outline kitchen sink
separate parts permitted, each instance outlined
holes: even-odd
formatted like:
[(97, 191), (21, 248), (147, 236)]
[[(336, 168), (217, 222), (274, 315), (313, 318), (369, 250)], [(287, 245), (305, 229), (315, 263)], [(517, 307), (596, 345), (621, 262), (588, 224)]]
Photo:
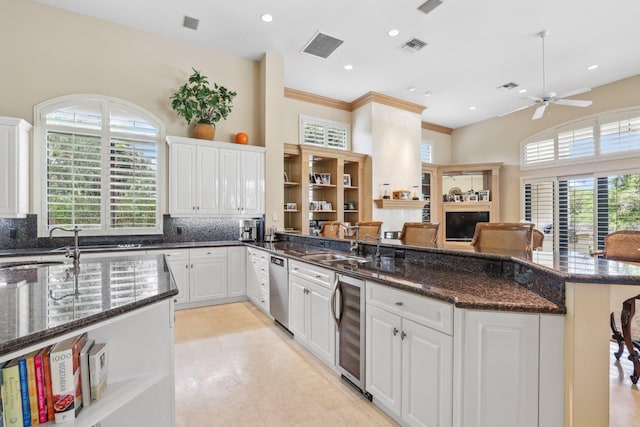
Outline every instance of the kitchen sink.
[(302, 258), (307, 260), (316, 261), (329, 264), (345, 264), (354, 265), (366, 263), (370, 261), (369, 259), (361, 257), (349, 255), (340, 254), (336, 253), (316, 253), (314, 254), (303, 255)]
[(308, 260), (321, 262), (341, 260), (349, 258), (349, 256), (341, 254), (333, 253), (317, 253), (304, 255), (301, 258)]
[(0, 267), (0, 271), (9, 270), (19, 270), (36, 268), (40, 267), (44, 267), (60, 265), (64, 264), (64, 261), (44, 261), (40, 262), (36, 261), (25, 261), (27, 262), (14, 263), (8, 264)]

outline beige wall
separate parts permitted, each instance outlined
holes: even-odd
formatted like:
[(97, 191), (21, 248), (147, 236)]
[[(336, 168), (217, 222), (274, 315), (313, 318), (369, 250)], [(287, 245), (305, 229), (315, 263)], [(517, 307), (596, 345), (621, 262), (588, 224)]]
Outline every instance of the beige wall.
[[(194, 67), (210, 78), (210, 82), (217, 82), (237, 92), (232, 113), (227, 120), (217, 124), (216, 140), (233, 142), (236, 132), (247, 132), (250, 137), (250, 144), (264, 146), (264, 141), (260, 124), (260, 85), (259, 64), (255, 61), (192, 45), (26, 0), (0, 0), (0, 37), (3, 41), (3, 65), (0, 69), (0, 115), (23, 118), (33, 123), (33, 106), (53, 97), (82, 93), (103, 94), (127, 100), (141, 106), (157, 116), (164, 122), (169, 135), (188, 136), (189, 129), (184, 121), (171, 109), (169, 97), (184, 83)], [(167, 194), (163, 198), (163, 212), (167, 211)]]
[(451, 135), (437, 132), (430, 130), (422, 129), (422, 139), (424, 143), (430, 143), (432, 146), (432, 164), (451, 164), (452, 152)]
[(593, 89), (592, 91), (578, 96), (578, 98), (593, 100), (593, 106), (586, 108), (579, 108), (551, 105), (542, 119), (532, 121), (533, 107), (503, 117), (499, 117), (454, 130), (452, 137), (452, 163), (504, 162), (500, 175), (500, 196), (501, 202), (500, 213), (502, 221), (520, 221), (520, 179), (519, 158), (520, 142), (529, 137), (557, 125), (588, 116), (611, 110), (640, 105), (640, 76), (636, 76)]

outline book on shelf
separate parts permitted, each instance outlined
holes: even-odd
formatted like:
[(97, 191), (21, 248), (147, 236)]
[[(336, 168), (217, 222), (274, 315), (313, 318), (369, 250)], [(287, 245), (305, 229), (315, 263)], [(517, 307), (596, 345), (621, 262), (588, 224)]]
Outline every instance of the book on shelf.
[(36, 388), (37, 404), (39, 423), (42, 424), (46, 423), (48, 419), (47, 413), (45, 384), (44, 373), (43, 355), (47, 348), (45, 347), (37, 351), (34, 357)]
[(95, 341), (92, 339), (88, 339), (85, 344), (81, 350), (79, 355), (80, 361), (81, 384), (82, 392), (82, 404), (85, 408), (91, 405), (91, 400), (90, 376), (89, 371), (89, 351), (94, 344)]
[(19, 359), (15, 357), (2, 367), (2, 382), (1, 393), (2, 397), (5, 423), (6, 427), (24, 427), (24, 423), (22, 405), (22, 399), (20, 383)]
[(56, 344), (50, 354), (50, 361), (52, 390), (54, 405), (54, 417), (55, 423), (62, 423), (74, 420), (79, 413), (82, 407), (82, 397), (81, 376), (79, 358), (80, 352), (82, 348), (87, 340), (87, 333), (64, 340)]
[(54, 421), (54, 409), (52, 389), (51, 378), (50, 356), (51, 350), (55, 346), (51, 345), (43, 349), (42, 359), (44, 379), (45, 389), (45, 396), (47, 416), (48, 421)]
[(90, 379), (91, 391), (91, 400), (94, 402), (101, 398), (107, 386), (108, 366), (108, 347), (106, 343), (97, 343), (90, 349), (88, 358), (89, 362)]
[(35, 357), (38, 352), (38, 350), (29, 353), (23, 356), (26, 362), (27, 374), (27, 379), (29, 402), (31, 426), (39, 425), (40, 421), (39, 420), (38, 400), (36, 379), (35, 362)]
[(30, 404), (29, 399), (28, 380), (27, 365), (26, 360), (24, 356), (18, 358), (18, 362), (20, 385), (20, 390), (22, 410), (23, 424), (24, 427), (30, 427), (31, 425)]

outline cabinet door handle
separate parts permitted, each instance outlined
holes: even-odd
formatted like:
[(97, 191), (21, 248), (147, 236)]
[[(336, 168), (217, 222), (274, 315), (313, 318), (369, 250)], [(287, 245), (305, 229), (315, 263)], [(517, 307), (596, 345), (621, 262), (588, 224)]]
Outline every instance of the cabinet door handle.
[(186, 266), (185, 264), (185, 268), (188, 269), (189, 267), (188, 263)]
[(405, 340), (404, 339), (407, 335), (403, 330), (401, 333), (401, 340)]
[(314, 276), (316, 277), (314, 278), (316, 278), (320, 279), (322, 276), (318, 274)]
[(393, 329), (393, 335), (396, 336), (399, 331), (395, 326)]
[(403, 304), (403, 302), (395, 302), (395, 305), (398, 306), (402, 306)]
[(191, 264), (191, 268), (193, 268), (193, 264)]
[(211, 255), (212, 253), (211, 252), (207, 252), (207, 255)]
[(193, 205), (192, 210), (196, 210), (196, 207), (194, 206)]
[(199, 210), (201, 208), (198, 206), (197, 205), (196, 210)]

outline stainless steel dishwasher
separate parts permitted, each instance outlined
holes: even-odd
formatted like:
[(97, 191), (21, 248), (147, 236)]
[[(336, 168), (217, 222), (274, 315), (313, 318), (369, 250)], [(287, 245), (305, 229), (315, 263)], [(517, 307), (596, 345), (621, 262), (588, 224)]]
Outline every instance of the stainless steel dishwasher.
[(270, 313), (274, 320), (288, 330), (289, 321), (288, 305), (289, 293), (288, 276), (287, 259), (271, 255), (270, 258), (269, 271)]

